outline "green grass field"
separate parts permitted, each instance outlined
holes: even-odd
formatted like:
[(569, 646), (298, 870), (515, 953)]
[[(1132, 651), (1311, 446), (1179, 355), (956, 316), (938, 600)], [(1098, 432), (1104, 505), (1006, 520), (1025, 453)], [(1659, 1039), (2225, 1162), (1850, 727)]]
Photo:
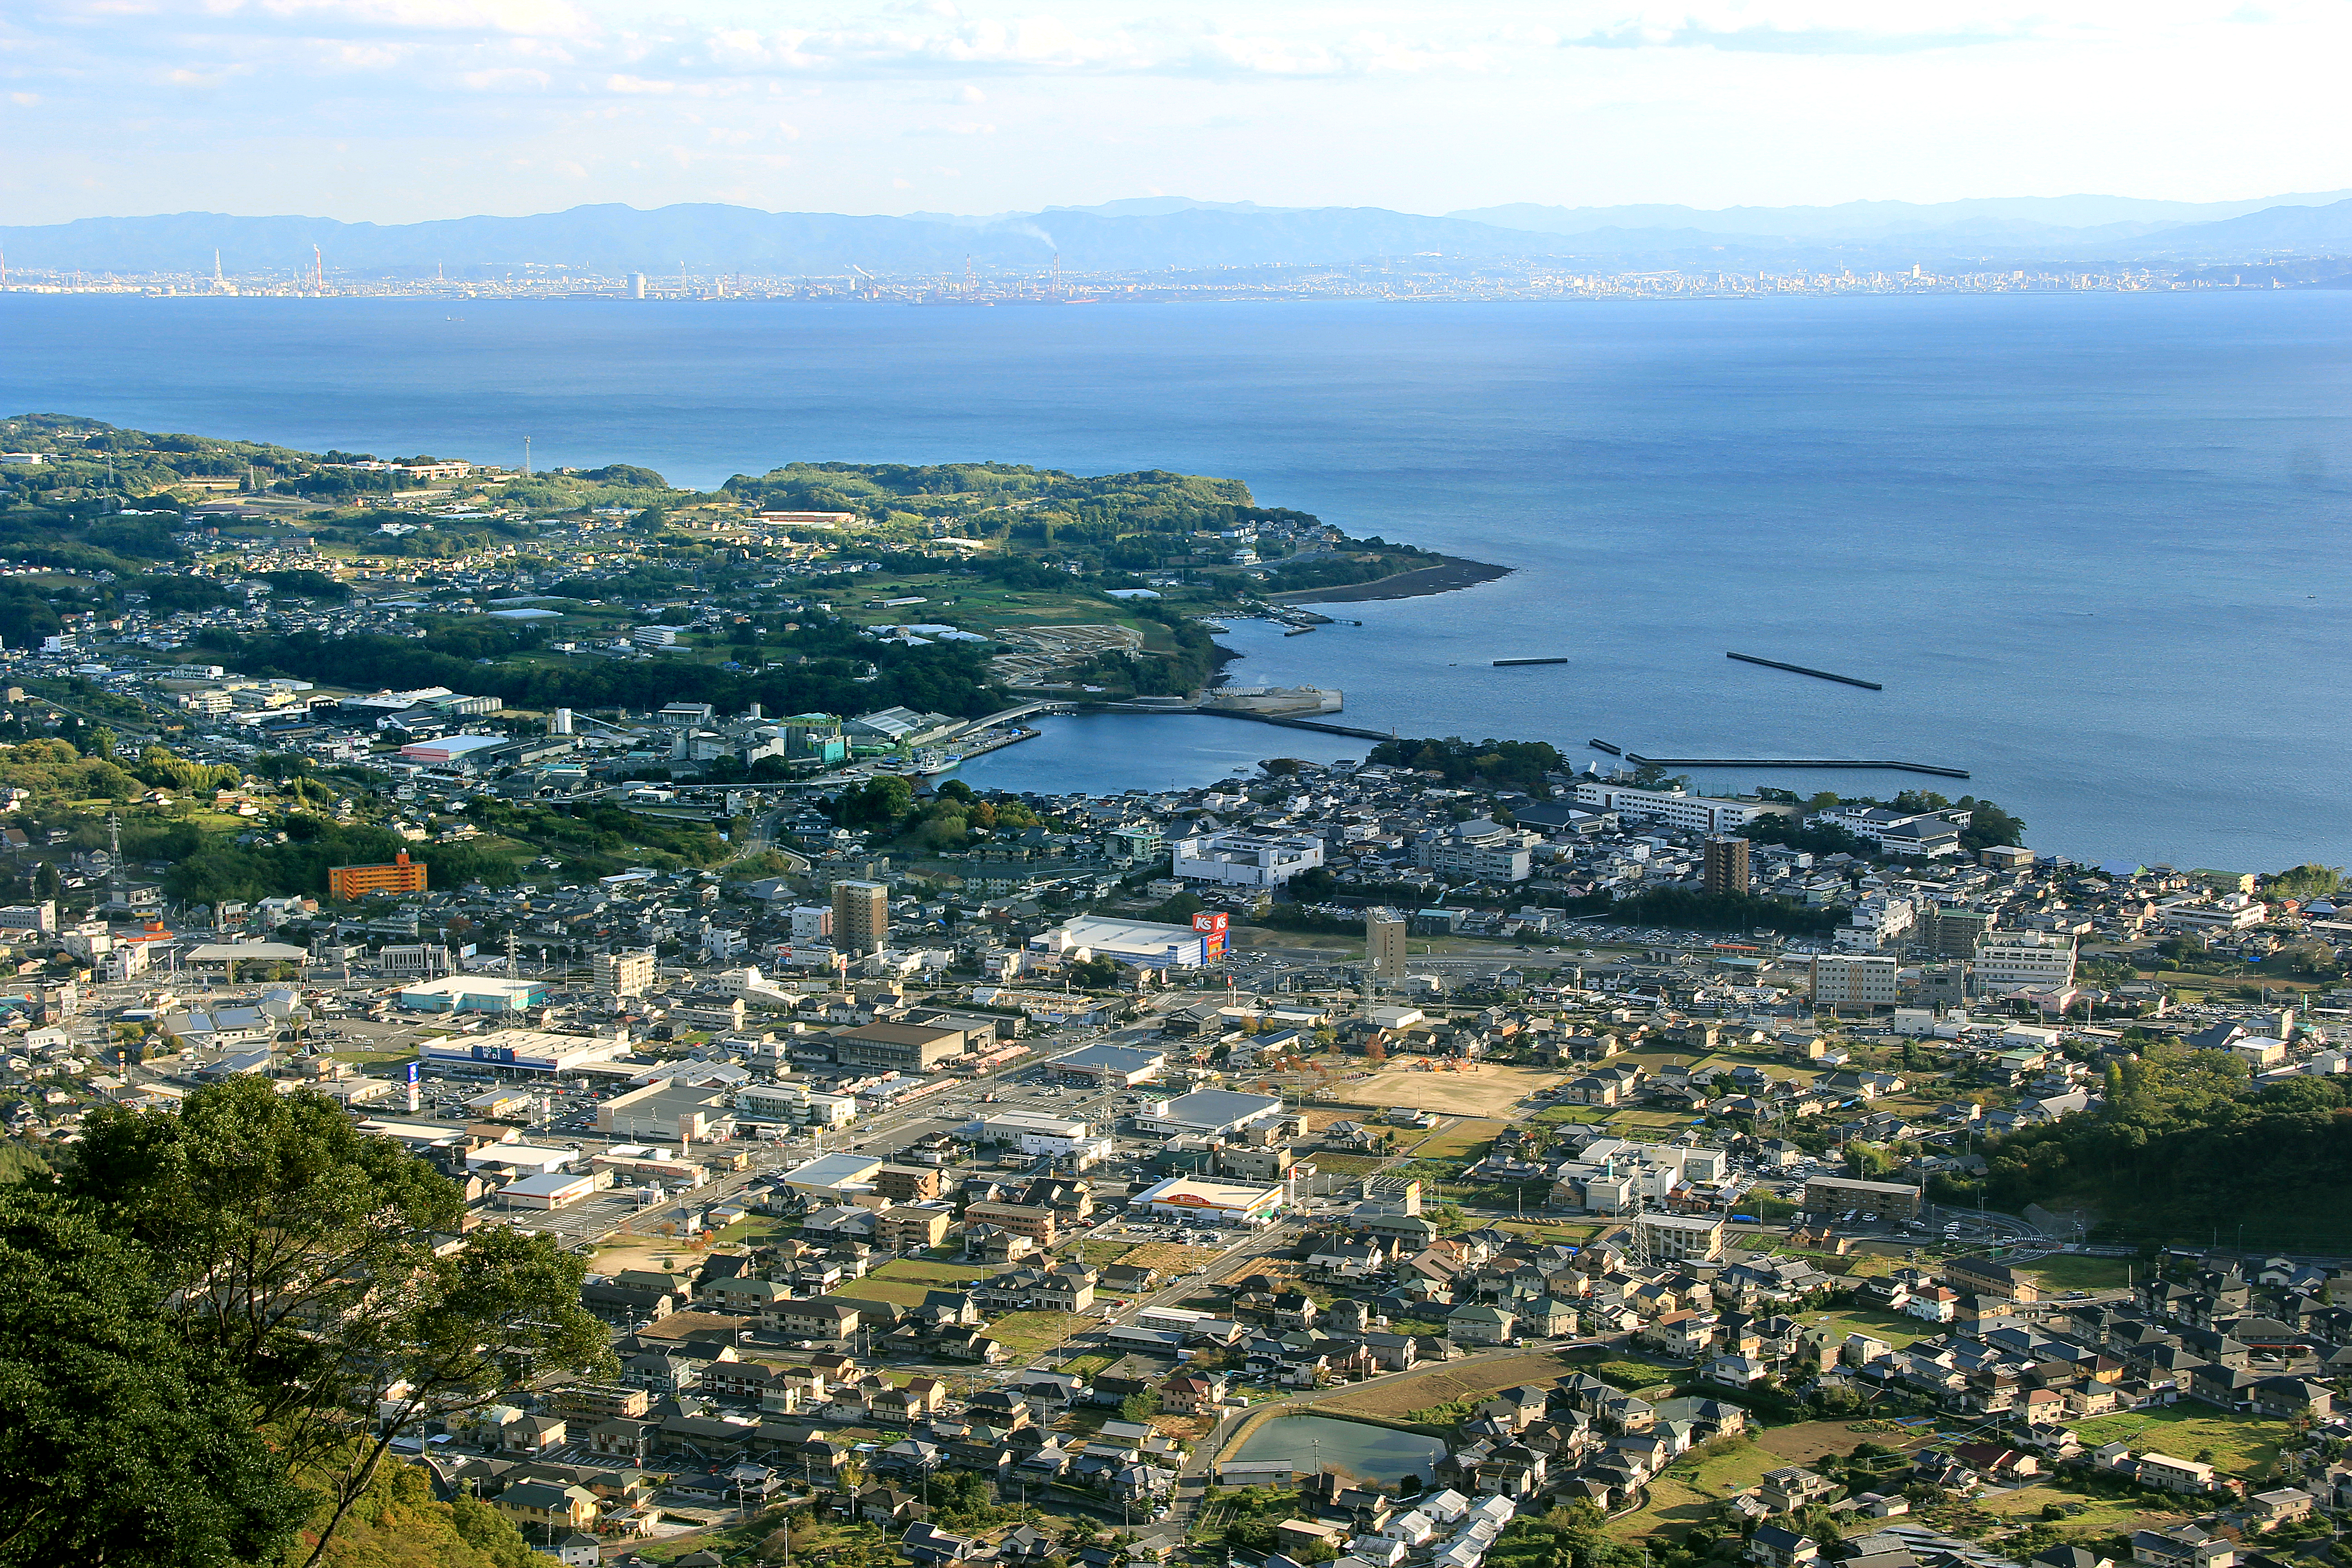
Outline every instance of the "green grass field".
[(2208, 1406), (2185, 1404), (2163, 1408), (2133, 1411), (2076, 1423), (2072, 1426), (2088, 1447), (2117, 1441), (2127, 1442), (2136, 1452), (2151, 1449), (2181, 1458), (2194, 1459), (2206, 1451), (2224, 1471), (2246, 1476), (2273, 1463), (2292, 1430), (2288, 1423), (2222, 1412)]
[(992, 1266), (898, 1258), (874, 1270), (871, 1278), (924, 1283), (938, 1288), (950, 1288), (990, 1276), (998, 1271)]
[(1432, 1132), (1414, 1152), (1414, 1157), (1433, 1159), (1460, 1158), (1484, 1150), (1508, 1123), (1476, 1118), (1464, 1118), (1451, 1121)]
[(1800, 1314), (1799, 1321), (1810, 1326), (1818, 1325), (1836, 1329), (1842, 1340), (1846, 1333), (1860, 1332), (1878, 1339), (1895, 1348), (1904, 1348), (1920, 1339), (1944, 1333), (1944, 1327), (1895, 1313), (1857, 1308)]
[(2074, 1289), (2101, 1290), (2126, 1287), (2133, 1260), (2060, 1255), (2035, 1263), (2020, 1265), (2020, 1270), (2036, 1279), (2045, 1295)]

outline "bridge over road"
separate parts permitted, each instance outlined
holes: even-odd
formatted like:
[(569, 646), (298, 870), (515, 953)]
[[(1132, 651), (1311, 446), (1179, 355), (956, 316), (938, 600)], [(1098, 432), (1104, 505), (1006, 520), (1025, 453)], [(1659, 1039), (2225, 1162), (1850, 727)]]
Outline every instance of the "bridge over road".
[(941, 739), (950, 741), (990, 728), (1010, 723), (1025, 717), (1040, 714), (1066, 714), (1075, 710), (1075, 703), (1067, 700), (1050, 700), (1036, 701), (1003, 710), (971, 721)]

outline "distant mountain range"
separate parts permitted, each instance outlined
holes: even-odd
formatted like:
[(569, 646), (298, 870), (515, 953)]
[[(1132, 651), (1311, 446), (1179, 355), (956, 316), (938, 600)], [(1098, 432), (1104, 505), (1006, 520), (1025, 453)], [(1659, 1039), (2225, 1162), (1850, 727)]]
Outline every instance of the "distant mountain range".
[(774, 275), (961, 274), (964, 268), (1041, 269), (1055, 264), (1076, 273), (1363, 263), (1432, 253), (1470, 259), (1552, 258), (1593, 270), (1664, 268), (1733, 271), (1840, 266), (1877, 268), (2068, 264), (2223, 265), (2286, 255), (2352, 254), (2352, 191), (2211, 205), (2116, 197), (1998, 198), (1926, 205), (1872, 201), (1823, 207), (1697, 209), (1664, 205), (1572, 208), (1515, 205), (1428, 216), (1375, 208), (1286, 208), (1160, 197), (987, 216), (847, 216), (690, 203), (646, 211), (612, 204), (520, 217), (479, 216), (401, 225), (194, 213), (0, 228), (0, 248), (15, 269), (209, 273), (215, 252), (228, 272), (308, 270), (314, 245), (331, 271), (346, 274), (503, 273), (532, 266), (598, 275), (738, 272)]

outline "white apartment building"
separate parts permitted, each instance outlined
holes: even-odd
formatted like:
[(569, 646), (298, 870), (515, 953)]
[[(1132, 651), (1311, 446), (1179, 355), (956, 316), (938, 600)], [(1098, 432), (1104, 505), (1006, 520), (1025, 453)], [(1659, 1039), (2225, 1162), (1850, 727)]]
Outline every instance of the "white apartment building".
[(1814, 956), (1811, 965), (1811, 993), (1816, 1007), (1893, 1007), (1897, 1000), (1899, 962), (1893, 956), (1831, 954)]
[(1764, 804), (1689, 795), (1681, 791), (1647, 790), (1590, 779), (1575, 784), (1574, 804), (1594, 810), (1617, 812), (1621, 816), (1645, 818), (1670, 826), (1709, 834), (1728, 834), (1781, 808)]
[(1971, 965), (1971, 978), (1979, 994), (1996, 994), (2021, 989), (2063, 989), (2073, 984), (2076, 960), (2074, 939), (2040, 931), (1993, 931), (1988, 932)]
[(1503, 826), (1490, 820), (1481, 819), (1459, 824), (1422, 840), (1417, 847), (1416, 860), (1421, 868), (1489, 882), (1508, 882), (1527, 879), (1531, 874), (1531, 851), (1537, 837)]
[(677, 628), (666, 626), (648, 625), (633, 627), (629, 639), (639, 647), (667, 647), (679, 646), (679, 633)]
[(1840, 952), (1866, 952), (1898, 950), (1905, 945), (1917, 921), (1917, 907), (1911, 900), (1874, 892), (1866, 896), (1852, 911), (1847, 923), (1834, 931), (1833, 943)]
[(646, 948), (592, 955), (592, 973), (596, 989), (605, 994), (614, 996), (642, 995), (653, 984), (656, 971), (656, 956), (654, 949)]
[(792, 939), (796, 942), (809, 942), (829, 940), (833, 930), (833, 910), (827, 906), (799, 906), (790, 911)]
[(1686, 1260), (1714, 1261), (1721, 1257), (1727, 1224), (1721, 1215), (1681, 1215), (1644, 1212), (1636, 1222), (1651, 1258), (1659, 1262)]
[(1234, 832), (1180, 838), (1173, 846), (1172, 874), (1181, 879), (1269, 889), (1325, 863), (1323, 840), (1305, 835), (1267, 836)]

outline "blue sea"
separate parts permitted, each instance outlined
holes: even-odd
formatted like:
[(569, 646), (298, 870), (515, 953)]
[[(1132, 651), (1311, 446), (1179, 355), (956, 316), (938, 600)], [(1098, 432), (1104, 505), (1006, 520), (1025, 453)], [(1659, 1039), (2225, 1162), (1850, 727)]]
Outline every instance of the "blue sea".
[[(541, 466), (631, 460), (698, 486), (793, 458), (894, 461), (988, 458), (1095, 472), (1163, 468), (1245, 479), (1263, 502), (1309, 510), (1346, 528), (1513, 566), (1510, 577), (1442, 597), (1331, 608), (1351, 622), (1293, 639), (1237, 626), (1234, 679), (1342, 687), (1348, 721), (1387, 731), (1549, 738), (1580, 758), (1591, 736), (1654, 755), (1893, 757), (1969, 769), (1965, 784), (1893, 773), (1704, 773), (1703, 786), (1980, 793), (2022, 816), (2036, 847), (2080, 858), (2254, 868), (2352, 860), (2344, 652), (2352, 457), (2352, 293), (2242, 292), (1414, 306), (1351, 302), (953, 310), (761, 303), (441, 302), (0, 295), (0, 409), (73, 411), (124, 424), (380, 452), (518, 461), (527, 435)], [(1112, 789), (1206, 781), (1255, 756), (1307, 752), (1290, 734), (1220, 721), (1142, 718), (1077, 723), (974, 764), (975, 781)], [(1875, 692), (1727, 661), (1732, 649), (1881, 681)], [(1509, 657), (1565, 657), (1567, 664), (1496, 670)]]

